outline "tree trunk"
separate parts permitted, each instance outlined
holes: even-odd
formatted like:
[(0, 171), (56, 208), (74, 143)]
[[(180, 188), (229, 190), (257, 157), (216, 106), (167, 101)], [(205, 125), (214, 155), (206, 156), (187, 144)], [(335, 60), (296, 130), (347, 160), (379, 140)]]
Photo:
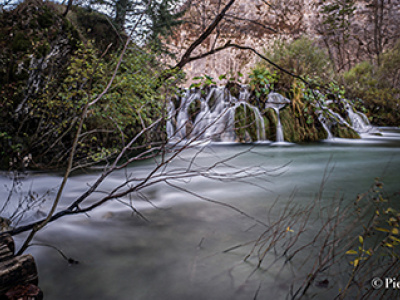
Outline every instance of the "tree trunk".
[(24, 255), (9, 259), (0, 263), (0, 294), (1, 294), (9, 290), (19, 284), (30, 283), (37, 284), (38, 280), (37, 270), (34, 259), (31, 255)]
[(15, 249), (14, 241), (10, 235), (1, 235), (0, 238), (0, 262), (2, 262), (10, 259), (13, 258)]
[(71, 8), (72, 6), (73, 0), (68, 0), (67, 6), (65, 12), (63, 14), (64, 18), (68, 13), (68, 12)]
[(39, 288), (36, 286), (38, 282), (38, 277), (36, 265), (34, 259), (31, 255), (14, 256), (15, 248), (14, 242), (12, 238), (9, 234), (2, 234), (0, 237), (0, 299), (42, 299), (43, 295)]

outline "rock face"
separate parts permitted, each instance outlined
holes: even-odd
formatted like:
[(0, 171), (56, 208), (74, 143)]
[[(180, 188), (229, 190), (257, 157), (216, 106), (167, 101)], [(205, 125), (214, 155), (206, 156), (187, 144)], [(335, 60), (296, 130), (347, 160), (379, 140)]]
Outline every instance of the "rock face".
[[(303, 0), (291, 0), (286, 3), (275, 1), (277, 9), (273, 9), (261, 0), (237, 0), (226, 16), (226, 20), (221, 23), (214, 32), (197, 50), (194, 55), (206, 52), (223, 45), (229, 41), (241, 45), (249, 46), (261, 51), (270, 45), (277, 39), (286, 39), (298, 35), (305, 30), (304, 23), (304, 9)], [(208, 74), (215, 78), (226, 73), (236, 75), (238, 71), (245, 73), (249, 70), (249, 66), (253, 65), (258, 60), (252, 53), (230, 48), (200, 60), (192, 62), (185, 67), (189, 80), (194, 77)], [(176, 53), (180, 49), (187, 49), (196, 37), (200, 35), (227, 1), (207, 0), (193, 0), (184, 18), (189, 21), (178, 30), (173, 38), (171, 47)]]
[[(382, 1), (383, 11), (382, 23), (377, 29), (373, 17), (374, 11), (373, 6), (364, 1), (356, 1), (354, 6), (355, 10), (349, 21), (351, 25), (346, 34), (350, 35), (340, 49), (334, 45), (331, 31), (323, 24), (322, 3), (311, 0), (286, 0), (282, 1), (274, 0), (270, 1), (256, 0), (237, 0), (228, 12), (225, 19), (207, 40), (200, 46), (195, 55), (220, 47), (229, 41), (240, 45), (252, 47), (261, 53), (272, 45), (275, 40), (288, 40), (295, 39), (302, 35), (307, 35), (318, 40), (321, 46), (325, 47), (330, 44), (329, 53), (334, 60), (342, 59), (347, 67), (361, 60), (371, 58), (377, 50), (382, 52), (396, 41), (392, 38), (400, 35), (400, 0), (395, 0), (388, 3)], [(215, 54), (189, 64), (184, 68), (188, 79), (206, 74), (216, 79), (221, 74), (231, 73), (233, 77), (239, 71), (244, 74), (257, 62), (257, 57), (249, 52), (229, 48)], [(188, 9), (185, 18), (186, 22), (176, 33), (171, 42), (171, 49), (176, 52), (178, 59), (182, 53), (177, 49), (186, 49), (206, 28), (227, 2), (215, 0), (189, 0), (184, 7)], [(373, 49), (373, 44), (380, 44), (380, 49)], [(376, 32), (380, 33), (375, 39)], [(343, 55), (343, 51), (348, 54)]]

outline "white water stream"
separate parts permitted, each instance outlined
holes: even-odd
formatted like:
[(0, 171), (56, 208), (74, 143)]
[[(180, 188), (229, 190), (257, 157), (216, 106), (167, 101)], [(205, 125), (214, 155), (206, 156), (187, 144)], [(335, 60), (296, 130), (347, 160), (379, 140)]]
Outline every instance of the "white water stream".
[[(199, 141), (199, 139), (223, 142), (233, 142), (237, 141), (235, 130), (236, 123), (235, 116), (236, 110), (241, 107), (246, 111), (246, 109), (250, 110), (253, 114), (256, 127), (257, 141), (260, 142), (266, 141), (265, 134), (265, 126), (263, 117), (259, 108), (248, 103), (251, 96), (248, 85), (242, 85), (237, 99), (225, 87), (210, 87), (206, 94), (198, 89), (185, 90), (179, 100), (179, 106), (175, 107), (171, 100), (169, 107), (167, 127), (168, 139), (181, 141), (186, 140), (190, 141), (194, 138)], [(351, 122), (350, 125), (340, 113), (335, 112), (326, 105), (320, 102), (314, 104), (318, 118), (322, 126), (328, 135), (329, 140), (334, 138), (331, 129), (332, 124), (338, 123), (342, 125), (353, 129), (360, 134), (370, 133), (375, 134), (379, 132), (377, 129), (370, 125), (366, 116), (360, 112), (356, 112), (351, 104), (347, 100), (343, 99), (345, 106), (347, 115)], [(283, 130), (280, 118), (280, 110), (290, 103), (290, 100), (277, 93), (272, 92), (268, 96), (264, 108), (272, 108), (275, 112), (277, 117), (276, 132), (276, 143), (281, 144), (284, 140)], [(196, 102), (200, 103), (199, 110), (194, 118), (189, 115), (189, 109), (196, 107)], [(249, 118), (250, 123), (253, 118)], [(186, 131), (189, 127), (191, 131)]]

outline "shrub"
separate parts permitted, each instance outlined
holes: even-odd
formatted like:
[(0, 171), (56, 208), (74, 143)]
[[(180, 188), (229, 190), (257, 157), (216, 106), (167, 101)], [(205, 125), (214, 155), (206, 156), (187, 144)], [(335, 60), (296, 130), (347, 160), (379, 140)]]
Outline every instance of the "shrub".
[[(266, 51), (266, 56), (275, 63), (288, 71), (301, 76), (306, 76), (316, 79), (321, 83), (325, 83), (331, 81), (334, 74), (331, 61), (325, 51), (317, 46), (314, 41), (306, 37), (302, 37), (291, 42), (276, 41), (275, 43), (270, 51)], [(275, 86), (277, 88), (286, 92), (289, 92), (295, 79), (291, 76), (283, 72), (278, 71), (268, 64), (262, 61), (258, 64), (256, 68), (266, 68), (272, 72), (276, 71), (279, 78)]]
[(394, 48), (386, 52), (382, 56), (382, 62), (377, 72), (380, 80), (381, 84), (387, 87), (392, 88), (399, 90), (400, 88), (400, 39), (396, 44)]
[(358, 64), (348, 71), (342, 74), (342, 81), (346, 89), (346, 97), (357, 101), (356, 102), (357, 109), (365, 112), (373, 124), (381, 126), (399, 126), (400, 122), (400, 115), (399, 111), (400, 105), (400, 41), (394, 48), (386, 52), (382, 57), (382, 64), (378, 66), (373, 65), (369, 62), (365, 61)]
[[(65, 166), (84, 107), (104, 91), (117, 65), (119, 58), (118, 47), (110, 48), (107, 53), (103, 52), (115, 37), (114, 28), (104, 26), (108, 23), (103, 15), (89, 12), (83, 9), (75, 9), (65, 18), (57, 12), (60, 8), (55, 4), (39, 4), (27, 0), (15, 9), (0, 14), (0, 35), (0, 53), (0, 168), (21, 168), (26, 157), (33, 157), (30, 167), (43, 168), (56, 168)], [(143, 128), (148, 126), (164, 114), (164, 95), (170, 82), (161, 85), (156, 79), (162, 70), (156, 54), (152, 50), (140, 48), (131, 42), (108, 92), (94, 105), (88, 110), (78, 143), (75, 159), (76, 163), (82, 165), (103, 159), (119, 150)], [(163, 135), (161, 122), (154, 130), (136, 141), (132, 148), (135, 152), (143, 144), (151, 145), (160, 141)], [(36, 29), (23, 34), (21, 28), (28, 24)], [(174, 74), (170, 80), (175, 80), (183, 74)], [(90, 22), (84, 24), (85, 16)], [(93, 23), (95, 28), (86, 27)]]

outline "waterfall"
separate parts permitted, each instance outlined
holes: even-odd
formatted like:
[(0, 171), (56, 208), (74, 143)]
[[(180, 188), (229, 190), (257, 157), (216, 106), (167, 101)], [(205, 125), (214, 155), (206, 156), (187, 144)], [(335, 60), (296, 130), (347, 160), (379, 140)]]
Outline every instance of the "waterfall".
[(344, 126), (352, 129), (360, 134), (367, 133), (375, 133), (380, 132), (370, 124), (367, 117), (363, 114), (361, 112), (357, 112), (351, 103), (345, 99), (339, 99), (344, 105), (345, 112), (349, 119), (351, 124), (348, 123), (340, 114), (335, 112), (326, 105), (333, 103), (331, 100), (319, 101), (313, 105), (317, 108), (316, 112), (319, 120), (321, 124), (326, 131), (328, 135), (328, 139), (332, 139), (333, 137), (329, 127), (335, 124), (340, 124)]
[[(318, 109), (314, 112), (316, 113), (321, 124), (324, 129), (327, 133), (327, 139), (330, 140), (334, 138), (334, 137), (330, 129), (331, 126), (335, 124), (339, 124), (349, 128), (353, 128), (352, 127), (340, 114), (335, 112), (326, 105), (333, 103), (332, 102), (332, 100), (325, 100), (322, 96), (320, 100), (313, 105)], [(316, 95), (321, 93), (319, 91), (315, 91)]]
[(202, 100), (201, 105), (201, 110), (199, 114), (196, 117), (195, 121), (193, 125), (193, 135), (202, 138), (206, 137), (206, 130), (204, 129), (208, 128), (208, 126), (210, 122), (210, 110), (208, 106), (208, 103)]
[(196, 90), (193, 92), (190, 90), (186, 90), (182, 98), (181, 99), (181, 104), (178, 110), (178, 113), (176, 119), (176, 129), (173, 135), (179, 138), (185, 139), (189, 133), (187, 131), (187, 127), (190, 127), (191, 123), (189, 116), (189, 112), (188, 112), (190, 104), (196, 100), (200, 99), (200, 90)]
[(379, 131), (371, 125), (367, 117), (363, 113), (355, 111), (353, 105), (351, 105), (349, 101), (343, 99), (347, 113), (351, 123), (352, 123), (352, 127), (356, 132), (361, 133), (375, 133)]
[[(179, 105), (174, 101), (168, 102), (168, 117), (166, 125), (167, 134), (169, 139), (188, 141), (198, 140), (203, 141), (228, 142), (253, 142), (266, 140), (266, 130), (263, 116), (259, 108), (253, 105), (249, 87), (245, 85), (239, 85), (236, 94), (232, 94), (228, 88), (215, 86), (204, 89), (185, 89), (181, 96)], [(380, 132), (371, 125), (365, 115), (356, 111), (350, 102), (344, 99), (340, 99), (340, 103), (344, 104), (344, 108), (333, 101), (328, 99), (319, 92), (314, 91), (321, 96), (310, 104), (322, 127), (327, 133), (327, 139), (334, 139), (332, 132), (338, 132), (342, 137), (344, 132), (350, 136), (354, 136), (354, 132), (350, 133), (344, 129), (352, 129), (360, 134), (367, 133), (375, 133)], [(280, 110), (290, 103), (290, 100), (279, 94), (272, 92), (267, 97), (264, 109), (272, 108), (276, 114), (276, 142), (281, 144), (285, 140), (280, 114)]]
[[(316, 103), (314, 106), (318, 108), (315, 112), (317, 115), (319, 121), (322, 126), (327, 134), (327, 139), (330, 140), (334, 138), (334, 137), (330, 129), (331, 124), (335, 122), (337, 122), (341, 123), (342, 119), (341, 116), (335, 113), (330, 109), (326, 106), (320, 103)], [(325, 116), (324, 114), (325, 111)]]
[[(179, 108), (175, 108), (171, 101), (168, 107), (167, 133), (169, 138), (190, 139), (198, 139), (225, 142), (235, 142), (237, 138), (235, 131), (235, 114), (237, 109), (242, 106), (246, 112), (246, 108), (252, 113), (249, 117), (249, 127), (253, 121), (255, 122), (257, 141), (265, 140), (265, 127), (264, 120), (258, 108), (248, 103), (250, 96), (250, 92), (247, 85), (241, 85), (238, 98), (234, 96), (224, 87), (210, 87), (204, 96), (201, 90), (197, 89), (186, 89), (182, 96)], [(189, 114), (196, 110), (193, 123)], [(176, 118), (175, 127), (173, 121)], [(200, 109), (197, 107), (200, 102)]]
[(276, 142), (278, 142), (279, 143), (284, 141), (283, 132), (280, 119), (279, 108), (275, 107), (273, 107), (277, 115), (277, 120), (276, 137)]
[(174, 135), (174, 128), (172, 122), (174, 116), (176, 112), (175, 109), (174, 105), (172, 101), (169, 101), (167, 109), (168, 111), (168, 117), (166, 125), (167, 136), (170, 138)]
[(265, 133), (265, 126), (263, 118), (260, 112), (256, 107), (252, 106), (251, 106), (255, 115), (256, 120), (257, 132), (257, 136), (259, 141), (262, 141), (266, 140)]
[(241, 101), (245, 101), (245, 102), (249, 100), (250, 96), (250, 93), (248, 89), (248, 86), (244, 85), (241, 85), (239, 96), (239, 100)]
[(318, 114), (318, 118), (320, 122), (327, 134), (328, 134), (327, 139), (330, 140), (334, 138), (333, 135), (330, 130), (326, 121), (327, 121), (325, 117), (324, 118), (323, 114)]
[(280, 115), (279, 110), (289, 103), (290, 103), (290, 100), (277, 93), (276, 93), (271, 92), (268, 96), (267, 101), (265, 105), (265, 108), (273, 108), (276, 113), (277, 117), (276, 138), (276, 142), (280, 143), (284, 142), (284, 138), (283, 131), (280, 119)]

